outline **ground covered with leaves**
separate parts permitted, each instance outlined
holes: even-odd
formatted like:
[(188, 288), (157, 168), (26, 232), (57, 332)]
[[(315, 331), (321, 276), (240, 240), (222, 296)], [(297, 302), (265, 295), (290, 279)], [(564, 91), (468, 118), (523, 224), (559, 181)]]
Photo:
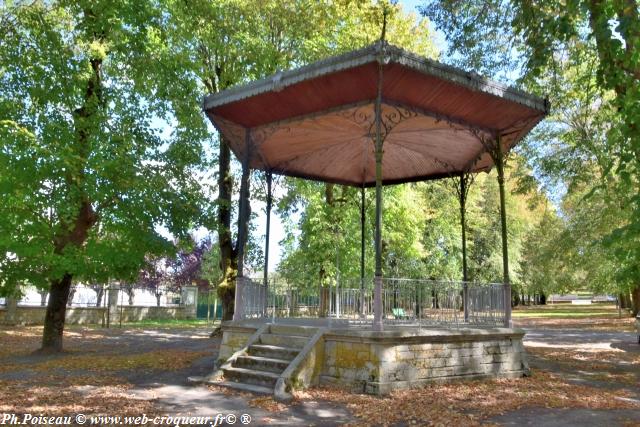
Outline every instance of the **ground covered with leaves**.
[[(188, 383), (187, 376), (205, 375), (211, 371), (219, 343), (219, 337), (209, 338), (210, 328), (71, 328), (65, 334), (66, 353), (54, 356), (33, 354), (39, 346), (42, 329), (38, 327), (0, 328), (0, 413), (66, 415), (79, 413), (106, 415), (184, 415), (251, 414), (253, 425), (455, 425), (473, 426), (480, 425), (588, 425), (629, 426), (640, 425), (640, 348), (629, 328), (629, 322), (609, 316), (579, 316), (581, 323), (557, 316), (517, 317), (516, 324), (527, 328), (526, 345), (532, 372), (530, 377), (510, 380), (470, 381), (451, 384), (435, 384), (415, 390), (399, 391), (385, 397), (356, 394), (336, 388), (318, 387), (297, 394), (293, 402), (282, 404), (269, 397), (234, 392), (217, 386), (194, 386)], [(536, 322), (553, 322), (551, 327)]]
[(106, 415), (119, 415), (160, 414), (164, 412), (153, 399), (137, 398), (135, 391), (143, 377), (151, 378), (181, 371), (191, 367), (195, 360), (213, 356), (218, 344), (210, 341), (205, 333), (195, 334), (190, 331), (179, 333), (169, 330), (146, 331), (138, 329), (73, 328), (65, 332), (65, 353), (58, 355), (41, 355), (34, 352), (39, 348), (42, 331), (41, 327), (0, 328), (0, 413), (33, 414), (44, 414), (48, 416), (62, 416), (76, 413)]

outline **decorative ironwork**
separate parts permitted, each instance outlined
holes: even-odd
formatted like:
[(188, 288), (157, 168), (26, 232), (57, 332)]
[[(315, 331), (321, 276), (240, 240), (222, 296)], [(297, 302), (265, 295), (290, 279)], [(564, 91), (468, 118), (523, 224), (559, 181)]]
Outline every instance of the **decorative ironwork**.
[(370, 103), (359, 107), (347, 109), (348, 110), (339, 111), (336, 113), (338, 116), (346, 119), (357, 125), (365, 127), (369, 130), (375, 121), (375, 115)]
[(393, 105), (384, 104), (385, 108), (383, 108), (381, 120), (382, 122), (382, 139), (384, 141), (394, 128), (401, 123), (407, 120), (417, 117), (419, 115), (415, 110), (404, 107)]
[(253, 148), (258, 149), (272, 136), (277, 132), (291, 133), (291, 126), (283, 126), (280, 124), (270, 124), (268, 125), (259, 127), (251, 129), (251, 136), (252, 144)]
[(455, 166), (454, 166), (449, 163), (434, 156), (429, 157), (433, 163), (438, 166), (445, 168), (447, 172), (453, 173), (456, 169)]
[[(419, 113), (412, 109), (402, 106), (383, 103), (383, 107), (381, 117), (381, 137), (383, 142), (396, 126), (407, 120), (417, 117)], [(372, 103), (356, 108), (337, 112), (338, 116), (346, 119), (359, 126), (363, 127), (367, 136), (374, 140), (376, 136), (375, 129), (375, 111), (372, 107)]]
[(233, 122), (223, 118), (221, 116), (211, 115), (211, 120), (214, 125), (219, 132), (226, 138), (233, 141), (243, 141), (245, 137), (245, 128)]

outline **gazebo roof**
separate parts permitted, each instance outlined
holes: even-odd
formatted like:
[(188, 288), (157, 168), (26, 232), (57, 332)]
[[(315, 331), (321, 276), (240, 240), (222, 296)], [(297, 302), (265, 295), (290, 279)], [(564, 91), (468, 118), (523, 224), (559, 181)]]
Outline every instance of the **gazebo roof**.
[(424, 58), (383, 42), (379, 42), (368, 47), (342, 55), (333, 57), (207, 96), (204, 101), (204, 110), (240, 160), (249, 152), (249, 167), (280, 174), (356, 186), (375, 186), (375, 106), (379, 60), (383, 65), (382, 94), (382, 134), (384, 139), (383, 184), (391, 184), (440, 178), (463, 172), (488, 171), (494, 164), (482, 141), (500, 136), (504, 151), (511, 148), (533, 128), (549, 111), (548, 101), (473, 74)]

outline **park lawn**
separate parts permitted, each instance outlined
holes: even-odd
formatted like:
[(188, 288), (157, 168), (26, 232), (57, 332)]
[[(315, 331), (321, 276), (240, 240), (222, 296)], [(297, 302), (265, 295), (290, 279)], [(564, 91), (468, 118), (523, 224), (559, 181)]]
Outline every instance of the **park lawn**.
[[(123, 323), (122, 326), (128, 328), (192, 328), (213, 327), (214, 323), (212, 320), (208, 324), (206, 319), (183, 319), (179, 320), (175, 319), (158, 319), (156, 320), (146, 320), (135, 322), (131, 322)], [(216, 321), (215, 324), (219, 324), (219, 321)], [(115, 325), (115, 327), (119, 327), (119, 325)]]
[(625, 332), (635, 331), (634, 320), (625, 310), (620, 318), (616, 305), (607, 303), (599, 303), (590, 305), (552, 304), (542, 306), (514, 307), (512, 314), (515, 327), (540, 327), (563, 328), (581, 328)]
[[(533, 306), (518, 306), (513, 309), (512, 314), (513, 318), (619, 318), (618, 310), (614, 304), (596, 303), (598, 304), (584, 305), (560, 304), (553, 304)], [(624, 311), (622, 313), (623, 317), (629, 317)]]

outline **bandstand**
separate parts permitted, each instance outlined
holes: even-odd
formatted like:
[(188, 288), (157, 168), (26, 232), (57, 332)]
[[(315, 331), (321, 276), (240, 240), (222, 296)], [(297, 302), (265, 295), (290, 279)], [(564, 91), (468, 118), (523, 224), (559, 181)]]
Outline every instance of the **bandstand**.
[[(320, 383), (335, 383), (361, 391), (383, 394), (397, 388), (418, 386), (427, 382), (471, 378), (522, 376), (527, 370), (521, 330), (511, 328), (511, 290), (508, 261), (504, 177), (505, 154), (548, 113), (548, 101), (470, 73), (418, 56), (380, 40), (371, 46), (211, 95), (204, 100), (205, 112), (242, 164), (239, 215), (239, 256), (233, 321), (223, 323), (223, 338), (216, 372), (204, 380), (275, 395), (286, 399), (294, 389)], [(361, 277), (345, 280), (333, 287), (301, 290), (290, 286), (285, 290), (266, 279), (257, 280), (246, 277), (243, 264), (248, 220), (249, 176), (252, 169), (266, 172), (268, 187), (267, 215), (271, 207), (271, 178), (273, 174), (359, 187), (364, 201), (364, 188), (375, 188), (375, 278), (365, 279), (363, 266)], [(381, 238), (382, 234), (383, 185), (456, 177), (459, 186), (463, 255), (462, 282), (383, 278)], [(467, 282), (465, 227), (464, 212), (470, 176), (496, 167), (499, 187), (503, 258), (502, 283), (484, 284)]]

